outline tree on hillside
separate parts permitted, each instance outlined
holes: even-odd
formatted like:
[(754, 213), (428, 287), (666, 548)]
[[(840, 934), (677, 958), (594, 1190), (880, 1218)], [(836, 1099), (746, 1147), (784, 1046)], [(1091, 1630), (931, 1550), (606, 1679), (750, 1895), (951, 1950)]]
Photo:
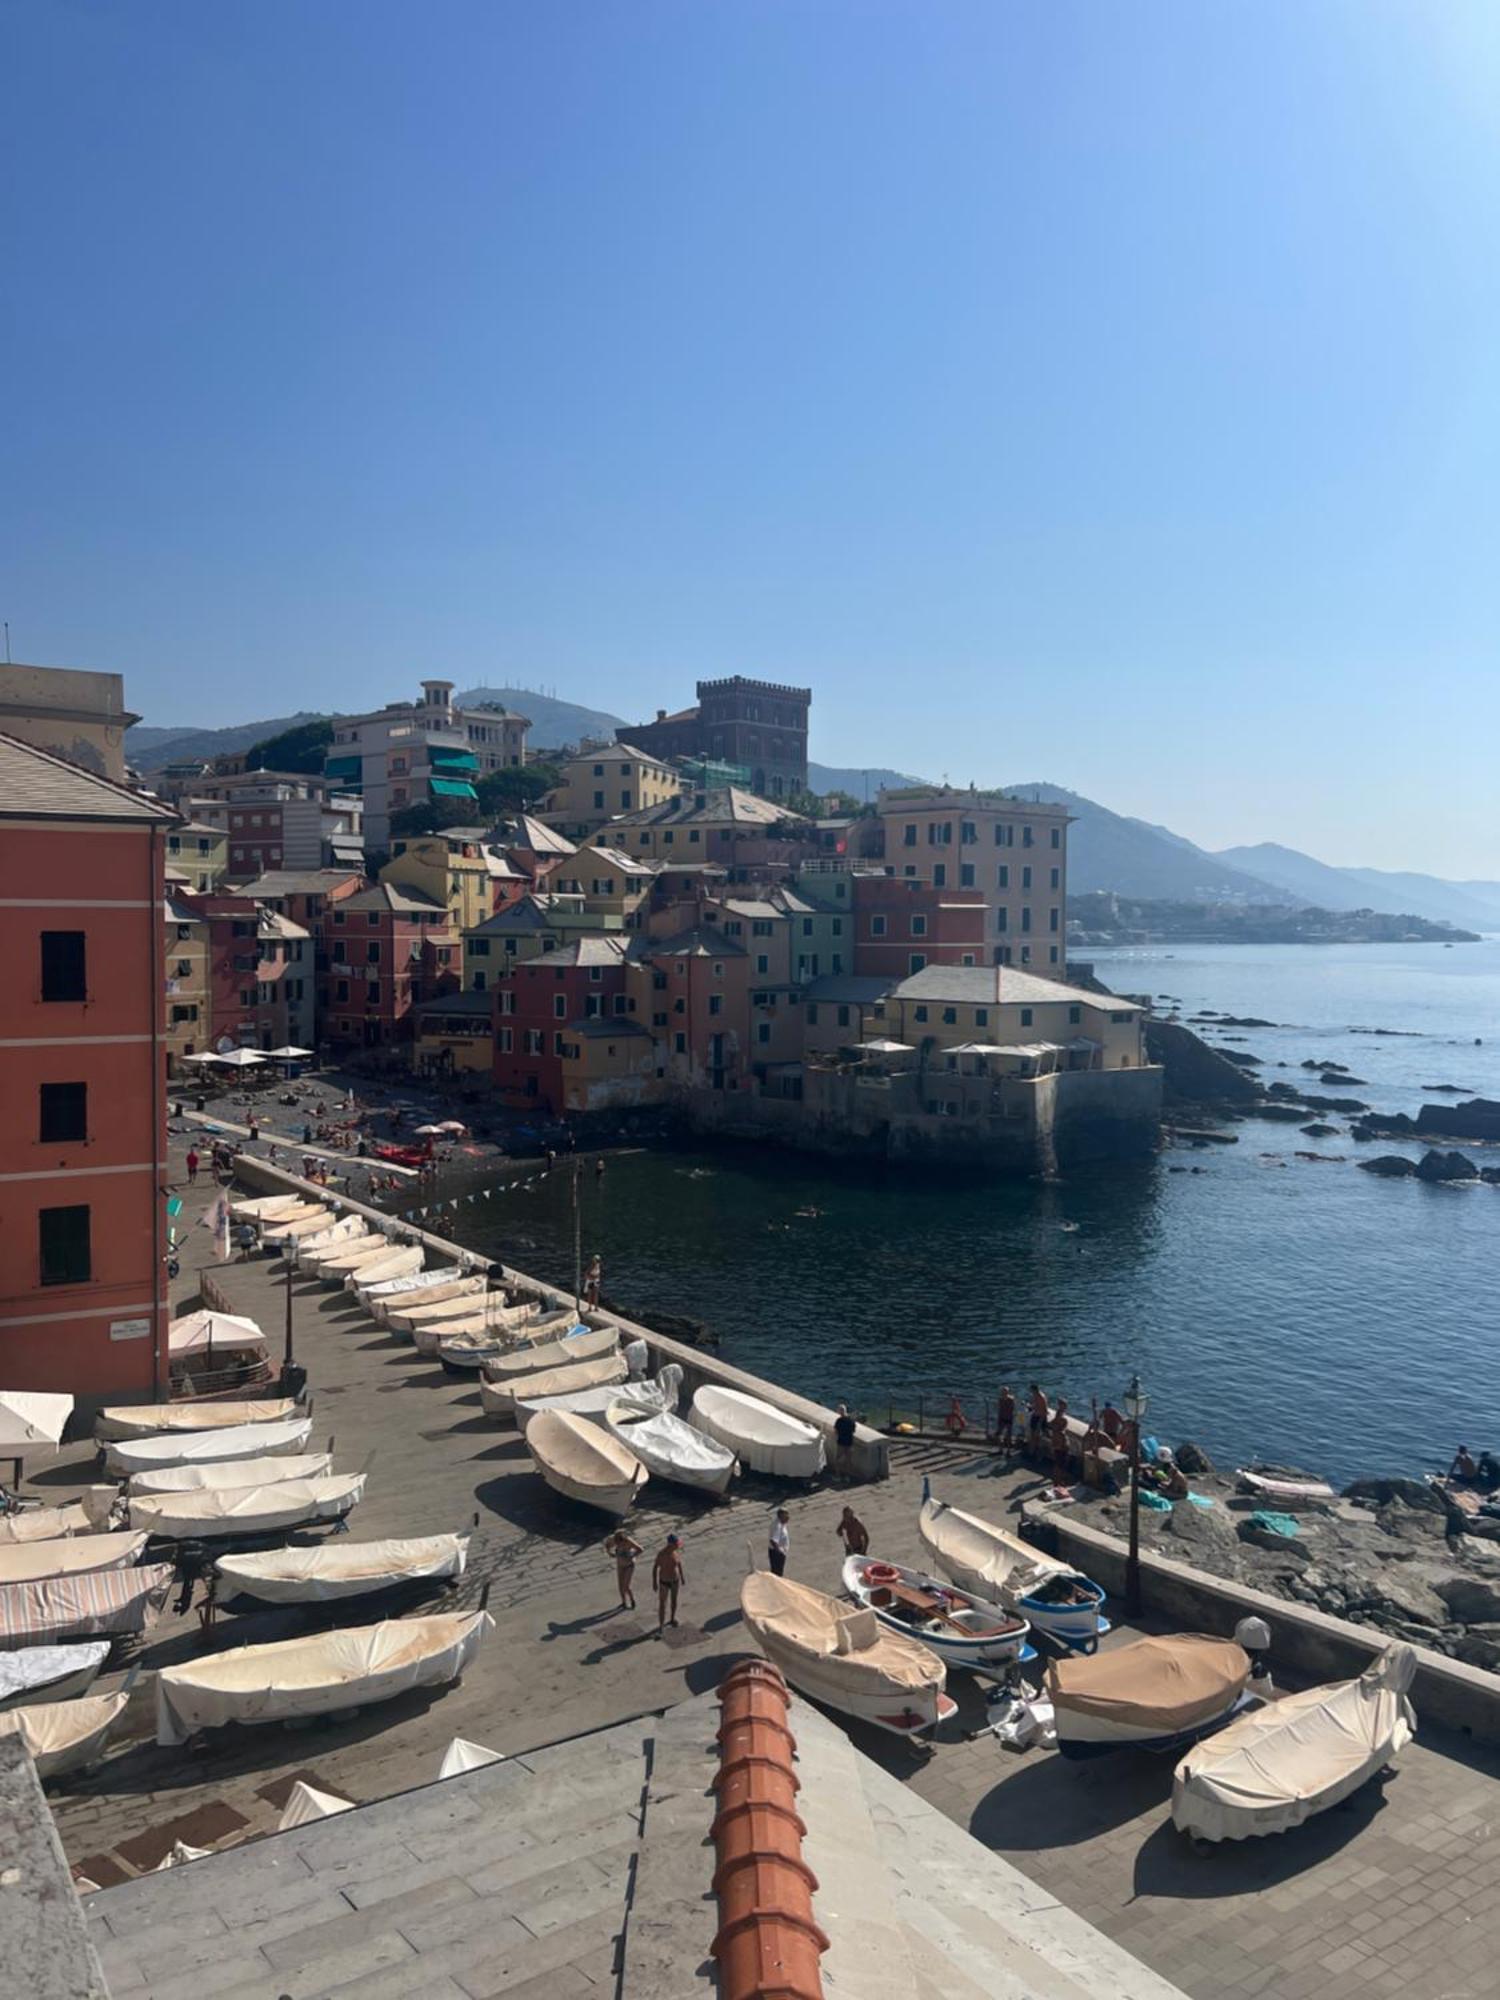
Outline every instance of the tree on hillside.
[(391, 839), (412, 838), (433, 833), (455, 822), (454, 802), (447, 800), (427, 799), (392, 812), (389, 819), (389, 831)]
[(538, 762), (522, 766), (509, 767), (481, 776), (476, 784), (481, 818), (492, 820), (509, 813), (528, 810), (560, 782), (560, 775), (553, 765)]
[(330, 718), (315, 718), (254, 744), (245, 754), (245, 769), (313, 774), (322, 772), (326, 752), (334, 737), (334, 724)]

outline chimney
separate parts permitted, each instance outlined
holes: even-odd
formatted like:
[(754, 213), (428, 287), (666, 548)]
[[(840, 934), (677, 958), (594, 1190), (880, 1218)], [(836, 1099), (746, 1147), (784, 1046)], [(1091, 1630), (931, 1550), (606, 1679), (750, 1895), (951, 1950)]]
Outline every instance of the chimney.
[(663, 708), (658, 708), (656, 715), (656, 719), (658, 723), (663, 722), (667, 719), (667, 711)]

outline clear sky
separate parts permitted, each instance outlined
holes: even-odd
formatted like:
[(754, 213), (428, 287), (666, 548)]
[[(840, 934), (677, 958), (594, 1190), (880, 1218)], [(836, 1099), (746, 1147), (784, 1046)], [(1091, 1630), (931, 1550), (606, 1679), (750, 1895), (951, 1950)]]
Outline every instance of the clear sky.
[(299, 0), (8, 0), (0, 14), (0, 601), (17, 659), (119, 670), (148, 721), (212, 724), (397, 698), (426, 674), (539, 687), (636, 718), (688, 700), (698, 674), (752, 672), (814, 686), (814, 756), (982, 781), (1050, 778), (1212, 845), (1274, 837), (1337, 861), (1499, 878), (1500, 6), (1463, 0), (597, 0)]

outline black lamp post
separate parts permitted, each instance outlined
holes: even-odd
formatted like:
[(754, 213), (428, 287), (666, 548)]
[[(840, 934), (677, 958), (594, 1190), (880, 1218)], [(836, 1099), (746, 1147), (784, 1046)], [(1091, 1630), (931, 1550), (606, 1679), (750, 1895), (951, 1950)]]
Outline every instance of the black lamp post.
[(1138, 1374), (1134, 1374), (1123, 1398), (1124, 1409), (1131, 1426), (1129, 1543), (1126, 1572), (1126, 1609), (1129, 1616), (1138, 1616), (1142, 1608), (1139, 1547), (1140, 1461), (1141, 1426), (1148, 1407), (1148, 1399), (1142, 1391)]

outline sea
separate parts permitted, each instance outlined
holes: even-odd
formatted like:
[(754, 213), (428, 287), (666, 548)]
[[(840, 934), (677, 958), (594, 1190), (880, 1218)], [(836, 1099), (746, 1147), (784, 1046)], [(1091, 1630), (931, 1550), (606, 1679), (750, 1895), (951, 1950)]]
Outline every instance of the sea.
[[(1150, 1160), (1071, 1172), (1058, 1184), (853, 1166), (756, 1146), (610, 1152), (602, 1176), (586, 1163), (578, 1192), (580, 1249), (603, 1258), (606, 1296), (619, 1306), (685, 1314), (708, 1324), (725, 1359), (825, 1402), (845, 1399), (872, 1423), (958, 1397), (973, 1411), (1005, 1382), (1020, 1390), (1034, 1380), (1078, 1411), (1121, 1392), (1135, 1373), (1149, 1399), (1146, 1430), (1165, 1442), (1198, 1441), (1221, 1468), (1266, 1459), (1335, 1478), (1444, 1468), (1458, 1443), (1500, 1449), (1500, 1187), (1430, 1185), (1357, 1172), (1356, 1159), (1423, 1148), (1353, 1142), (1337, 1114), (1321, 1114), (1339, 1135), (1309, 1139), (1294, 1125), (1249, 1119), (1232, 1146), (1172, 1147)], [(1500, 1099), (1500, 938), (1467, 945), (1181, 946), (1093, 953), (1097, 974), (1121, 993), (1151, 994), (1159, 1007), (1266, 1018), (1274, 1027), (1199, 1032), (1264, 1062), (1263, 1077), (1322, 1090), (1304, 1059), (1339, 1062), (1361, 1081), (1346, 1092), (1383, 1111), (1416, 1111), (1439, 1083)], [(444, 1182), (460, 1206), (437, 1223), (444, 1233), (566, 1286), (575, 1260), (573, 1173), (562, 1161), (549, 1177), (512, 1168)]]

